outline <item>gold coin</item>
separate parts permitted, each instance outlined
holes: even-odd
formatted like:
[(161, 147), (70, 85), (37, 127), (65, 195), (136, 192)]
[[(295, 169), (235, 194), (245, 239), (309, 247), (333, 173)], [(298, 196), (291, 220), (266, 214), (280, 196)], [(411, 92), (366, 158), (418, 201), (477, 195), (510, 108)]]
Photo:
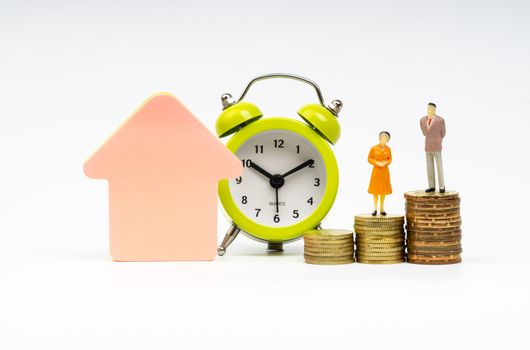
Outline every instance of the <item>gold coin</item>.
[(354, 263), (355, 260), (354, 259), (344, 260), (330, 261), (326, 261), (310, 260), (306, 259), (305, 261), (307, 264), (318, 265), (334, 265), (349, 264)]
[(459, 217), (453, 218), (446, 218), (438, 220), (436, 219), (427, 219), (412, 217), (407, 217), (407, 224), (412, 224), (410, 223), (417, 224), (441, 225), (445, 227), (445, 224), (449, 224), (460, 223), (462, 222), (460, 215)]
[(412, 259), (427, 260), (434, 260), (432, 261), (441, 260), (449, 260), (454, 259), (460, 257), (460, 254), (456, 254), (438, 255), (425, 255), (411, 254), (406, 255)]
[(461, 242), (460, 240), (440, 241), (425, 241), (415, 240), (409, 239), (408, 242), (409, 245), (417, 247), (435, 248), (454, 247), (459, 247), (461, 246)]
[(336, 254), (330, 253), (313, 253), (305, 252), (304, 254), (304, 258), (314, 259), (316, 258), (321, 259), (326, 259), (339, 260), (344, 259), (353, 258), (354, 255), (353, 252), (347, 253), (340, 253)]
[(347, 263), (351, 263), (355, 261), (356, 260), (352, 257), (344, 258), (332, 258), (324, 259), (317, 257), (318, 258), (312, 257), (305, 257), (304, 260), (306, 263), (319, 264), (332, 264)]
[(414, 264), (431, 265), (440, 265), (453, 264), (460, 263), (462, 260), (461, 256), (457, 258), (444, 260), (427, 260), (417, 259), (407, 258), (407, 262), (410, 263)]
[(309, 230), (305, 232), (304, 231), (304, 236), (307, 237), (317, 236), (322, 237), (347, 237), (353, 234), (353, 232), (348, 230), (340, 229), (315, 229), (313, 230)]
[(413, 191), (409, 191), (404, 194), (405, 198), (414, 200), (415, 199), (421, 200), (422, 199), (445, 199), (458, 198), (460, 194), (456, 191), (454, 191), (446, 190), (445, 193), (433, 192), (428, 193), (423, 190), (417, 190)]
[(403, 235), (399, 237), (361, 237), (357, 236), (356, 242), (361, 243), (401, 243), (405, 241), (405, 236)]
[(461, 223), (462, 222), (446, 223), (423, 223), (407, 222), (407, 227), (409, 227), (414, 230), (435, 230), (439, 229), (444, 230), (452, 229), (455, 230), (460, 229)]
[(404, 237), (405, 235), (405, 231), (403, 230), (401, 231), (382, 232), (378, 232), (372, 231), (373, 232), (357, 231), (356, 234), (356, 238), (360, 238), (358, 237), (365, 238), (393, 238)]
[(409, 246), (408, 245), (407, 250), (410, 254), (425, 255), (443, 255), (458, 254), (462, 253), (462, 247), (458, 246), (452, 247), (421, 247)]
[(461, 217), (459, 212), (455, 212), (449, 213), (445, 212), (439, 213), (433, 213), (426, 212), (422, 213), (408, 213), (406, 218), (410, 218), (412, 220), (416, 219), (427, 220), (451, 220), (460, 219)]
[(392, 225), (384, 226), (368, 226), (358, 225), (357, 222), (354, 226), (355, 231), (357, 232), (358, 230), (361, 231), (371, 232), (373, 231), (380, 232), (395, 231), (399, 231), (403, 229), (404, 225), (405, 224)]
[(306, 241), (304, 242), (304, 246), (318, 247), (347, 247), (353, 245), (353, 239), (349, 239), (351, 240), (343, 241)]
[(409, 239), (421, 241), (426, 241), (449, 240), (461, 240), (461, 232), (460, 230), (448, 232), (437, 232), (439, 231), (431, 232), (422, 232), (407, 230), (407, 236)]
[(393, 247), (389, 247), (377, 248), (372, 247), (366, 248), (362, 246), (360, 246), (356, 248), (358, 252), (364, 252), (383, 253), (402, 252), (405, 250), (405, 246)]
[(353, 241), (353, 235), (349, 236), (351, 237), (343, 237), (337, 238), (331, 237), (311, 236), (305, 236), (304, 239), (305, 242), (316, 243), (336, 243), (334, 244), (347, 243)]
[(403, 219), (404, 216), (401, 214), (388, 214), (385, 216), (374, 216), (370, 213), (366, 213), (362, 214), (359, 214), (355, 215), (355, 220), (370, 221), (380, 220), (381, 221), (390, 221), (399, 220)]
[(359, 258), (355, 260), (359, 263), (368, 264), (394, 264), (406, 262), (404, 258), (399, 259), (385, 260), (377, 260), (363, 259), (359, 259)]
[(304, 249), (304, 253), (310, 255), (324, 254), (341, 255), (353, 254), (353, 248), (346, 250), (340, 249), (342, 250), (333, 250), (329, 249), (323, 250), (318, 250)]
[(405, 256), (403, 252), (402, 254), (384, 255), (375, 255), (361, 254), (357, 254), (356, 257), (360, 259), (369, 260), (379, 261), (380, 260), (389, 260), (404, 259)]
[(312, 234), (308, 235), (304, 235), (304, 239), (306, 240), (310, 240), (314, 241), (318, 240), (323, 241), (336, 241), (349, 240), (353, 238), (353, 232), (347, 235), (338, 235), (334, 236), (330, 235), (314, 235)]

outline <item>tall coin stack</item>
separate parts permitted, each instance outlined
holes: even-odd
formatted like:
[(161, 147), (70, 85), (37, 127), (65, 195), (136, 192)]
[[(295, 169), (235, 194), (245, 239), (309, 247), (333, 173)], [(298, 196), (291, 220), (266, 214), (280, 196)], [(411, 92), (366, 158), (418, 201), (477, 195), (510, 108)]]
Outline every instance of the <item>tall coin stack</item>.
[(427, 193), (423, 191), (412, 191), (405, 193), (406, 203), (407, 231), (407, 261), (411, 263), (431, 265), (461, 263), (461, 229), (460, 200), (458, 192), (450, 191), (443, 193)]
[(326, 229), (316, 229), (304, 232), (304, 254), (305, 262), (311, 264), (325, 265), (348, 264), (354, 262), (354, 251), (353, 232), (348, 230)]
[(355, 223), (354, 227), (356, 235), (355, 244), (356, 242), (356, 258), (357, 262), (371, 264), (391, 264), (405, 262), (405, 246), (404, 215), (373, 216), (370, 214), (362, 214), (355, 216)]

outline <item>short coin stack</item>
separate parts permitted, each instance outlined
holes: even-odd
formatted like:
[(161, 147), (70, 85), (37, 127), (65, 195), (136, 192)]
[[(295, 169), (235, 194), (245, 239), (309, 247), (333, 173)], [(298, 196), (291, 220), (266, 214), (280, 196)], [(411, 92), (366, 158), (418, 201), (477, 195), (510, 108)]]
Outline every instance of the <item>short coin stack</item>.
[(304, 232), (304, 254), (305, 262), (310, 264), (327, 265), (346, 264), (355, 262), (353, 255), (354, 251), (353, 232), (348, 230), (326, 229), (317, 229)]
[(356, 256), (357, 262), (371, 264), (391, 264), (405, 262), (405, 246), (404, 215), (373, 216), (370, 214), (355, 215), (355, 223), (354, 227), (356, 235), (355, 244), (356, 242)]
[(406, 203), (407, 229), (407, 261), (411, 263), (432, 265), (461, 263), (461, 229), (460, 200), (458, 192), (450, 191), (443, 193), (427, 193), (423, 191), (412, 191), (405, 193)]

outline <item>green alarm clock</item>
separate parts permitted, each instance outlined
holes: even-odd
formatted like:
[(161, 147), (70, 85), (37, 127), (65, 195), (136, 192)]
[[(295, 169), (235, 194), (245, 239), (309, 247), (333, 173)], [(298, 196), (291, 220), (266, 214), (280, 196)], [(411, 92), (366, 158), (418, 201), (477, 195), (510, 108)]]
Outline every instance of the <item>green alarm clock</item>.
[[(320, 227), (320, 223), (330, 210), (337, 194), (339, 177), (337, 162), (330, 144), (335, 144), (340, 136), (340, 126), (336, 118), (342, 107), (342, 101), (334, 100), (326, 107), (320, 90), (316, 83), (304, 77), (288, 74), (268, 74), (257, 77), (250, 81), (237, 101), (229, 94), (224, 94), (221, 98), (224, 109), (217, 121), (216, 128), (217, 135), (222, 138), (233, 134), (226, 146), (241, 160), (244, 170), (241, 176), (235, 179), (220, 181), (218, 189), (221, 203), (232, 224), (218, 250), (218, 255), (224, 255), (227, 248), (241, 230), (253, 239), (268, 243), (269, 251), (283, 251), (283, 244), (300, 238), (305, 231)], [(307, 83), (315, 89), (320, 103), (307, 104), (299, 109), (298, 113), (304, 122), (282, 117), (272, 117), (262, 118), (263, 114), (257, 106), (243, 100), (250, 88), (255, 82), (273, 78), (287, 78)]]

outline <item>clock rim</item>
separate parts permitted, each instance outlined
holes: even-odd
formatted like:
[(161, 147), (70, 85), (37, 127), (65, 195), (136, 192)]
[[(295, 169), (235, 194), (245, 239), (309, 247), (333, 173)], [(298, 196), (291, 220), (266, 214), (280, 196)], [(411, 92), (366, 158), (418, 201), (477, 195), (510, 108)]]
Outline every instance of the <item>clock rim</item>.
[(259, 224), (247, 217), (237, 206), (230, 192), (228, 179), (220, 180), (218, 187), (218, 192), (221, 203), (228, 217), (243, 231), (252, 237), (267, 242), (288, 242), (301, 237), (305, 231), (312, 229), (318, 226), (328, 213), (334, 202), (338, 191), (339, 175), (337, 162), (332, 149), (328, 142), (307, 124), (289, 118), (279, 117), (264, 118), (246, 126), (232, 136), (226, 144), (227, 148), (235, 154), (242, 144), (255, 135), (265, 131), (282, 130), (293, 132), (303, 137), (314, 146), (321, 155), (326, 168), (326, 186), (320, 204), (307, 218), (293, 225), (276, 228)]

